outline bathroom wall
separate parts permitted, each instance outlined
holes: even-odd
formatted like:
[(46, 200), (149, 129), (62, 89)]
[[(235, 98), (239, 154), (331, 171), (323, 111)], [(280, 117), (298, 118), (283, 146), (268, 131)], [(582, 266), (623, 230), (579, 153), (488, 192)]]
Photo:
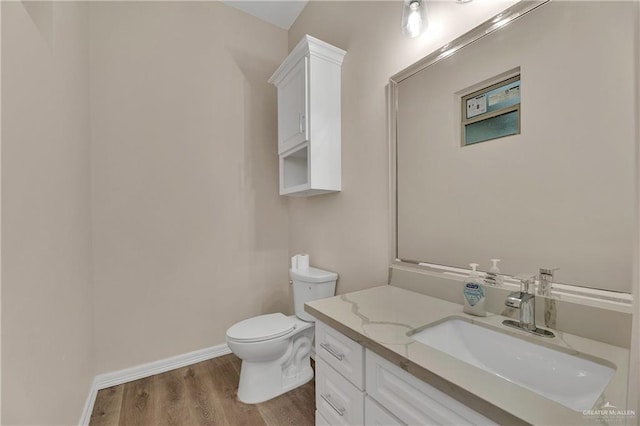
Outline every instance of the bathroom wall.
[(313, 1), (308, 4), (289, 32), (289, 49), (293, 48), (304, 34), (308, 34), (347, 50), (342, 69), (342, 192), (308, 198), (293, 199), (289, 200), (289, 248), (291, 253), (306, 252), (311, 255), (311, 263), (315, 266), (337, 271), (340, 275), (337, 292), (344, 293), (387, 283), (391, 253), (389, 214), (389, 185), (388, 142), (386, 128), (385, 90), (389, 77), (516, 2), (492, 0), (459, 4), (455, 2), (428, 2), (430, 25), (426, 33), (415, 39), (403, 38), (400, 29), (402, 3), (395, 1), (377, 1), (373, 2), (349, 1), (331, 2)]
[(276, 89), (266, 81), (287, 54), (287, 32), (218, 2), (103, 2), (90, 4), (92, 171), (93, 252), (95, 261), (95, 329), (96, 373), (108, 372), (224, 343), (226, 328), (243, 318), (278, 311), (291, 312), (288, 279), (288, 237), (286, 199), (278, 195)]
[(90, 232), (90, 155), (87, 9), (85, 4), (53, 2), (2, 2), (2, 204), (2, 424), (77, 424), (93, 378), (91, 261)]

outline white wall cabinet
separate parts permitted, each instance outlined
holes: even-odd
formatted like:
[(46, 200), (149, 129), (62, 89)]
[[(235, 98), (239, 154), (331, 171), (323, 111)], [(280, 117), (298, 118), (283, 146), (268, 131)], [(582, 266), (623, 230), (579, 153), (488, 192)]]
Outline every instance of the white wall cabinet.
[(404, 425), (408, 424), (441, 425), (459, 424), (472, 425), (497, 425), (487, 418), (425, 382), (417, 378), (337, 331), (320, 322), (316, 322), (316, 416), (317, 424), (337, 425)]
[(278, 149), (280, 172), (280, 195), (308, 196), (341, 191), (341, 67), (343, 58), (346, 52), (306, 34), (268, 81), (277, 87), (278, 95)]

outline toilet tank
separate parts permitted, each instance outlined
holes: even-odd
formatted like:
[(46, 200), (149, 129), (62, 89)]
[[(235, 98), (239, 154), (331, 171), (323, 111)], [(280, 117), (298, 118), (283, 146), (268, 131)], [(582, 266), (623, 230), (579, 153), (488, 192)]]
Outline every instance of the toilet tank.
[(335, 273), (310, 267), (306, 269), (290, 269), (290, 275), (292, 282), (295, 313), (299, 319), (309, 322), (314, 322), (316, 319), (304, 311), (304, 303), (310, 301), (334, 296), (335, 292), (336, 283), (338, 275)]

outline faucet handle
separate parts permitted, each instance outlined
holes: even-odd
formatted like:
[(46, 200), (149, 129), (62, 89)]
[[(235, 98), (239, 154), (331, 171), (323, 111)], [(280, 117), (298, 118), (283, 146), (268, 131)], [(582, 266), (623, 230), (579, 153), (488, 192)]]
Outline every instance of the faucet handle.
[(530, 273), (522, 273), (517, 275), (516, 274), (515, 278), (521, 281), (521, 292), (524, 293), (529, 293), (529, 286), (532, 285), (535, 287), (535, 282), (536, 274)]

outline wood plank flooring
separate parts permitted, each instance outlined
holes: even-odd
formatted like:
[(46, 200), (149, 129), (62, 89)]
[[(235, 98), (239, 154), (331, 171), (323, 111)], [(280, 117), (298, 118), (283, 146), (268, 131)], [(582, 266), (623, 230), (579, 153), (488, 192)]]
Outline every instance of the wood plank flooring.
[(90, 426), (181, 425), (236, 425), (240, 426), (269, 425), (315, 425), (315, 384), (314, 380), (292, 391), (261, 404), (249, 405), (237, 401), (236, 397), (241, 361), (233, 353), (196, 364), (157, 375), (101, 390), (97, 394), (90, 422)]

